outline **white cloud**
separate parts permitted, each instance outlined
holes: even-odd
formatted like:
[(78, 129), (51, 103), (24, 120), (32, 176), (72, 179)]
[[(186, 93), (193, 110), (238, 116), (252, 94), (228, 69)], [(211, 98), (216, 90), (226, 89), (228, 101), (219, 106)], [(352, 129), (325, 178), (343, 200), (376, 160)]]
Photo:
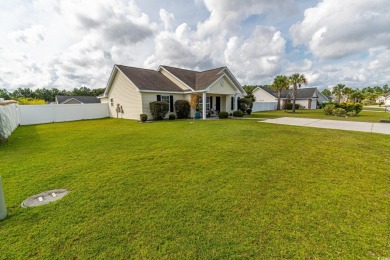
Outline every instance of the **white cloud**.
[(175, 19), (173, 13), (170, 13), (164, 9), (160, 9), (159, 14), (160, 18), (163, 23), (165, 31), (166, 30), (168, 30), (172, 28), (172, 25)]
[(281, 68), (281, 62), (284, 56), (285, 42), (279, 31), (271, 27), (257, 26), (251, 36), (247, 39), (242, 40), (237, 37), (231, 37), (228, 42), (226, 50), (224, 51), (225, 61), (228, 66), (236, 73), (237, 77), (246, 82), (258, 82), (266, 80), (275, 75)]
[(31, 44), (36, 44), (43, 41), (45, 37), (44, 34), (44, 27), (41, 25), (32, 25), (32, 26), (23, 30), (17, 30), (8, 34), (9, 37), (16, 42), (20, 43)]
[[(10, 38), (16, 41), (26, 43), (25, 47), (21, 48), (12, 55), (4, 56), (3, 61), (9, 61), (9, 67), (13, 69), (5, 77), (7, 84), (7, 88), (14, 89), (18, 87), (53, 87), (70, 89), (84, 84), (89, 87), (105, 87), (106, 82), (114, 63), (128, 64), (143, 51), (141, 43), (152, 37), (158, 26), (150, 21), (148, 16), (144, 13), (132, 2), (110, 1), (52, 1), (41, 0), (33, 2), (34, 12), (41, 14), (44, 23), (49, 16), (52, 23), (61, 21), (58, 25), (50, 24), (46, 27), (35, 25), (23, 30), (18, 30), (9, 34)], [(25, 62), (16, 65), (16, 56), (26, 56)], [(46, 53), (42, 40), (48, 41)], [(31, 49), (31, 44), (37, 45), (36, 49)], [(51, 48), (51, 56), (46, 55)], [(66, 27), (62, 31), (64, 23)], [(41, 56), (41, 52), (47, 56)]]
[(390, 41), (390, 33), (389, 29), (390, 19), (390, 8), (388, 0), (376, 0), (364, 1), (346, 0), (342, 1), (334, 0), (324, 0), (315, 7), (307, 9), (303, 21), (295, 24), (290, 29), (294, 44), (305, 44), (315, 56), (324, 59), (335, 59), (358, 53), (374, 47), (383, 46), (387, 46)]
[[(194, 29), (184, 22), (174, 30), (169, 30), (169, 26), (164, 26), (165, 30), (159, 33), (155, 39), (155, 49), (154, 54), (149, 56), (144, 63), (146, 67), (154, 68), (160, 64), (168, 64), (193, 69), (209, 69), (214, 66), (228, 66), (239, 79), (248, 83), (253, 83), (260, 80), (266, 80), (275, 73), (280, 70), (285, 50), (285, 40), (282, 36), (280, 31), (270, 26), (256, 26), (250, 36), (246, 37), (242, 32), (242, 22), (252, 15), (260, 15), (269, 10), (275, 9), (279, 7), (291, 5), (291, 1), (280, 1), (276, 2), (250, 0), (237, 2), (225, 1), (205, 0), (205, 4), (210, 13), (209, 17), (204, 21), (199, 23)], [(167, 12), (160, 10), (160, 16), (162, 20), (166, 20)]]
[(235, 32), (240, 29), (239, 23), (252, 15), (265, 15), (276, 12), (280, 15), (286, 15), (296, 10), (296, 7), (293, 1), (289, 0), (284, 1), (254, 0), (233, 1), (227, 0), (204, 0), (205, 6), (210, 12), (209, 18), (205, 21), (199, 24), (198, 34), (199, 33), (201, 37), (211, 33), (220, 32)]
[[(98, 0), (94, 1), (80, 0), (32, 0), (21, 3), (12, 1), (0, 10), (0, 15), (8, 21), (0, 27), (0, 31), (5, 37), (0, 38), (0, 70), (2, 86), (12, 90), (18, 87), (42, 87), (73, 88), (84, 84), (88, 87), (104, 87), (114, 63), (155, 69), (161, 64), (201, 70), (219, 66), (228, 66), (242, 84), (269, 84), (277, 74), (305, 73), (310, 86), (331, 86), (341, 82), (353, 87), (390, 83), (390, 51), (388, 47), (389, 37), (390, 11), (386, 0), (357, 1), (315, 0), (302, 1), (286, 0), (271, 1), (267, 0), (244, 0), (240, 1), (220, 0), (171, 1), (165, 0)], [(291, 41), (299, 47), (290, 46), (288, 36), (283, 34), (290, 28)], [(313, 7), (305, 10), (303, 21), (297, 22), (304, 10), (302, 6)]]

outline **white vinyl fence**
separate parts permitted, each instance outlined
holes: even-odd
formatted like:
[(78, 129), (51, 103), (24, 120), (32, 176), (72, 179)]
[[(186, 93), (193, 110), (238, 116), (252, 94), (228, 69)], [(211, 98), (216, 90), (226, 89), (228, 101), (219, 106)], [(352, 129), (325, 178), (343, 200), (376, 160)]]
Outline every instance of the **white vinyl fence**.
[(0, 140), (8, 138), (11, 134), (17, 127), (19, 125), (18, 114), (18, 109), (16, 104), (8, 104), (10, 105), (0, 106)]
[(90, 119), (106, 118), (110, 116), (109, 111), (108, 103), (97, 104), (60, 104), (38, 105), (25, 105), (9, 104), (4, 106), (0, 106), (0, 141), (8, 138), (18, 125), (29, 125), (47, 123), (71, 121)]
[(19, 105), (19, 119), (20, 125), (27, 125), (47, 123), (57, 122), (72, 121), (90, 119), (95, 119), (109, 117), (109, 109), (107, 103), (97, 104), (60, 104), (38, 105)]
[(275, 110), (276, 110), (277, 106), (277, 102), (266, 102), (256, 101), (258, 102), (253, 102), (252, 112), (266, 111)]

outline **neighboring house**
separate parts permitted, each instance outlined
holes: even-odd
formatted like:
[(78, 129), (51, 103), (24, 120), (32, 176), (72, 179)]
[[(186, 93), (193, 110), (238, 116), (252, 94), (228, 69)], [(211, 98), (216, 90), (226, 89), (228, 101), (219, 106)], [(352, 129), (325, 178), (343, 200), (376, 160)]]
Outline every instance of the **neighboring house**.
[[(237, 110), (237, 99), (247, 94), (227, 67), (222, 67), (204, 71), (196, 71), (166, 66), (159, 66), (158, 70), (153, 70), (131, 67), (120, 65), (115, 65), (113, 69), (103, 96), (99, 97), (102, 103), (109, 103), (110, 113), (112, 117), (117, 117), (118, 113), (121, 113), (121, 117), (128, 119), (139, 119), (141, 114), (147, 114), (148, 118), (152, 118), (150, 111), (150, 103), (154, 101), (166, 101), (169, 105), (169, 111), (167, 115), (175, 113), (174, 103), (178, 100), (184, 100), (191, 101), (191, 96), (196, 95), (200, 95), (199, 105), (201, 106), (202, 118), (205, 119), (208, 112), (214, 112), (215, 114), (222, 111), (231, 112)], [(195, 115), (195, 111), (192, 108), (190, 117)]]
[(55, 103), (58, 104), (81, 104), (96, 103), (100, 103), (100, 99), (99, 99), (95, 96), (62, 96), (58, 95), (56, 96), (55, 97)]
[[(328, 102), (328, 98), (320, 92), (319, 92), (317, 88), (302, 88), (297, 90), (296, 104), (298, 104), (302, 107), (308, 109), (316, 109), (319, 103)], [(264, 87), (258, 87), (252, 92), (256, 99), (256, 101), (271, 102), (277, 102), (278, 92), (272, 89)], [(284, 104), (289, 103), (287, 102), (292, 102), (292, 89), (281, 91), (281, 108), (283, 108)]]
[(386, 105), (390, 105), (390, 92), (381, 96), (376, 99), (376, 103), (378, 103), (382, 102)]

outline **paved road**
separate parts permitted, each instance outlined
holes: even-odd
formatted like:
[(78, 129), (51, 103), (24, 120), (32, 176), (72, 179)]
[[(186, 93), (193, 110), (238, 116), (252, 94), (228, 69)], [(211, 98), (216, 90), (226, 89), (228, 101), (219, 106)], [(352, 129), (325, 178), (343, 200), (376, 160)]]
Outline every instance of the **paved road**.
[(264, 121), (259, 121), (259, 122), (279, 124), (299, 126), (303, 126), (321, 128), (334, 129), (355, 131), (388, 134), (390, 135), (390, 123), (377, 123), (357, 122), (334, 120), (326, 120), (316, 119), (302, 118), (284, 117), (281, 118), (273, 119), (268, 119)]

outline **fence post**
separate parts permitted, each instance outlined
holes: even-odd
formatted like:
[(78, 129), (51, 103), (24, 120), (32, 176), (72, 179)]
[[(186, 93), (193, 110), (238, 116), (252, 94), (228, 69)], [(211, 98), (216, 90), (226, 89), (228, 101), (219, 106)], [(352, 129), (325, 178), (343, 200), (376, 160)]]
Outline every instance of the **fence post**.
[(7, 213), (5, 203), (4, 193), (3, 189), (1, 175), (0, 178), (0, 220), (4, 219), (7, 215)]

